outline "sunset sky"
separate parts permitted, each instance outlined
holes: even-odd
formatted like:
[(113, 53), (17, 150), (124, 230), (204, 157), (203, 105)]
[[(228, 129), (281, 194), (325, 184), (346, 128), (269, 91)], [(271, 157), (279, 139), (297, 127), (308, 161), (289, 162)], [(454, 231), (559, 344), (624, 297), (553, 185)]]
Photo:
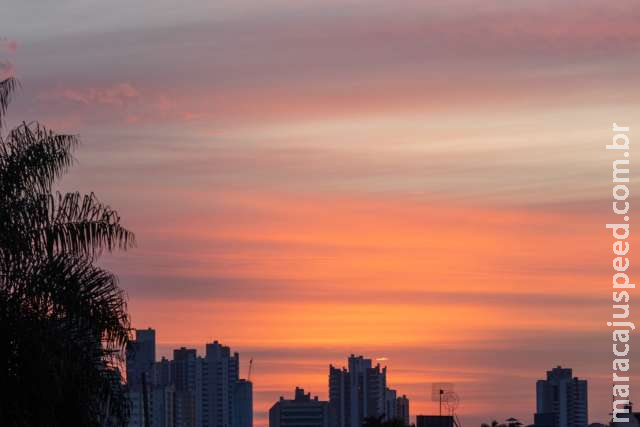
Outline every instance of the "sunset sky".
[[(291, 396), (296, 385), (326, 399), (328, 364), (344, 365), (350, 353), (387, 358), (389, 385), (410, 398), (412, 415), (435, 413), (438, 407), (429, 401), (432, 381), (454, 382), (461, 401), (458, 412), (464, 427), (515, 416), (531, 424), (535, 410), (535, 381), (557, 364), (574, 368), (574, 374), (589, 380), (590, 422), (607, 422), (611, 395), (611, 310), (612, 238), (604, 224), (615, 220), (611, 210), (611, 155), (604, 150), (612, 136), (612, 123), (631, 127), (632, 148), (640, 110), (640, 3), (633, 1), (321, 1), (124, 1), (63, 0), (54, 2), (10, 2), (0, 16), (0, 76), (16, 75), (22, 83), (11, 108), (8, 124), (37, 119), (56, 130), (80, 134), (83, 143), (77, 153), (78, 163), (60, 185), (63, 190), (92, 191), (120, 212), (124, 224), (137, 234), (138, 248), (105, 258), (104, 264), (118, 273), (127, 293), (134, 327), (155, 327), (162, 356), (181, 344), (200, 348), (216, 338), (241, 353), (243, 376), (254, 357), (254, 404), (257, 427), (268, 425), (267, 411), (280, 395)], [(631, 223), (640, 220), (633, 212), (640, 199), (632, 195)], [(636, 272), (631, 249), (631, 279)]]

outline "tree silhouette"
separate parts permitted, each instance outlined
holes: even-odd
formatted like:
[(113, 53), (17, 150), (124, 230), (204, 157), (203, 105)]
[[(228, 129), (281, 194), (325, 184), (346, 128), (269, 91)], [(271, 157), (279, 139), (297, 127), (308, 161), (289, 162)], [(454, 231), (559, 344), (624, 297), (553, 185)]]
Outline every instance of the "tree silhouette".
[(128, 415), (128, 402), (121, 384), (119, 367), (123, 364), (124, 348), (128, 342), (130, 327), (125, 294), (118, 286), (116, 276), (94, 264), (102, 252), (130, 248), (134, 243), (134, 235), (122, 226), (116, 212), (98, 201), (94, 195), (53, 193), (54, 182), (73, 164), (73, 151), (78, 145), (78, 137), (54, 133), (37, 123), (23, 123), (3, 134), (5, 114), (17, 82), (11, 78), (0, 82), (0, 335), (0, 360), (4, 365), (0, 377), (0, 383), (11, 396), (0, 400), (0, 426), (63, 425), (106, 426), (125, 425)]
[(511, 417), (506, 420), (505, 420), (507, 427), (521, 427), (522, 425), (522, 423), (517, 419), (513, 417)]

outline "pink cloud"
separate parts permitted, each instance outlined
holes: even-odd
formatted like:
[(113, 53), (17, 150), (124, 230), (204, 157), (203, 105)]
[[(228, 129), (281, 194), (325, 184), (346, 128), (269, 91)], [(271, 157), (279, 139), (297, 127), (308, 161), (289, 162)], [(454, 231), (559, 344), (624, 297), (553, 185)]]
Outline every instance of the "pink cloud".
[(95, 88), (93, 87), (81, 89), (65, 88), (58, 88), (47, 91), (41, 94), (40, 98), (46, 100), (52, 100), (61, 99), (86, 105), (96, 105), (121, 106), (128, 102), (140, 98), (140, 92), (129, 83), (118, 83), (113, 85), (101, 88)]
[(0, 61), (0, 80), (3, 80), (10, 77), (15, 75), (15, 68), (13, 64), (7, 61)]
[(14, 40), (9, 39), (4, 37), (0, 37), (0, 52), (4, 52), (15, 53), (17, 49), (17, 42)]
[(177, 97), (162, 91), (146, 88), (126, 82), (115, 82), (102, 86), (94, 85), (81, 87), (65, 86), (60, 86), (41, 91), (37, 97), (46, 112), (44, 122), (49, 123), (69, 123), (72, 116), (74, 123), (116, 122), (131, 125), (138, 125), (147, 123), (166, 122), (167, 120), (194, 121), (204, 118), (205, 114), (199, 110), (188, 108), (188, 99), (177, 100)]

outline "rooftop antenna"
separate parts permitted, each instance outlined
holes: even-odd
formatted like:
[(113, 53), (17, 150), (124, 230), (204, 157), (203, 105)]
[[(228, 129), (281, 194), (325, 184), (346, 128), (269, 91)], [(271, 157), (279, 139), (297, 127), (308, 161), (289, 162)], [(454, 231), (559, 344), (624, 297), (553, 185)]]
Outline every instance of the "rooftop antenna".
[(446, 415), (451, 416), (456, 427), (461, 427), (461, 425), (456, 414), (456, 411), (459, 405), (460, 400), (458, 395), (454, 390), (454, 383), (432, 383), (432, 401), (437, 401), (439, 404), (439, 415), (441, 418), (443, 414), (442, 411), (444, 407)]
[(443, 399), (448, 392), (453, 392), (454, 388), (454, 383), (437, 382), (432, 384), (432, 393), (431, 400), (439, 403), (439, 415), (442, 416), (442, 411)]
[(253, 358), (251, 358), (249, 362), (249, 366), (248, 371), (247, 381), (250, 381), (251, 379), (252, 370), (253, 364)]

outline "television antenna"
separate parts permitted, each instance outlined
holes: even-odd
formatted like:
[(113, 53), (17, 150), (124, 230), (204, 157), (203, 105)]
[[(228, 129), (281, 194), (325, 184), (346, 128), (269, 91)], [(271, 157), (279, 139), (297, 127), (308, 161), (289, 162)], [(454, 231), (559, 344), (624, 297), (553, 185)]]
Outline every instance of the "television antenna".
[(439, 415), (442, 416), (442, 412), (443, 402), (447, 402), (449, 399), (449, 395), (454, 392), (454, 383), (438, 382), (432, 384), (432, 393), (431, 400), (435, 402), (439, 402)]
[(456, 414), (456, 411), (460, 403), (460, 399), (457, 393), (455, 392), (453, 383), (438, 382), (432, 384), (432, 393), (431, 400), (439, 403), (439, 414), (441, 418), (443, 415), (443, 407), (447, 416), (451, 416), (456, 427), (461, 427), (460, 423)]
[(460, 401), (459, 397), (456, 392), (452, 391), (446, 391), (442, 396), (442, 403), (448, 415), (455, 416), (455, 412), (458, 406)]

